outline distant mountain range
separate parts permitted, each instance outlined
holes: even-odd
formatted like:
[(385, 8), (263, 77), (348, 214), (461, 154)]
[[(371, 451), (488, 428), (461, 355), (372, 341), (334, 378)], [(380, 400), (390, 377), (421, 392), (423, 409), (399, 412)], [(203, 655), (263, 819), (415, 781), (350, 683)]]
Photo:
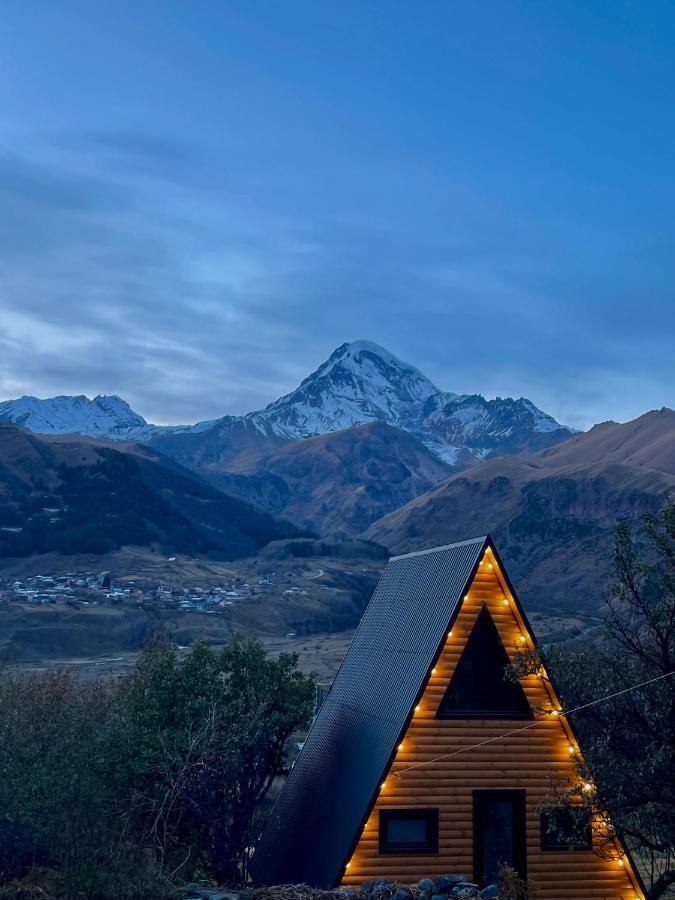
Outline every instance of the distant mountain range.
[(535, 453), (489, 460), (464, 472), (452, 475), (428, 492), (376, 521), (363, 535), (397, 553), (437, 545), (488, 532), (494, 536), (520, 591), (551, 613), (598, 610), (609, 589), (614, 528), (619, 520), (637, 524), (646, 512), (657, 512), (669, 498), (675, 497), (675, 412), (670, 409), (655, 410), (627, 423), (605, 422), (558, 445)]
[(229, 558), (257, 553), (265, 544), (310, 530), (328, 539), (362, 537), (397, 553), (488, 532), (493, 533), (519, 586), (535, 606), (563, 615), (597, 610), (609, 584), (612, 530), (618, 520), (637, 523), (645, 512), (658, 510), (675, 492), (675, 412), (666, 409), (649, 413), (627, 424), (603, 423), (582, 434), (566, 428), (524, 398), (487, 400), (480, 395), (460, 396), (439, 390), (421, 372), (369, 341), (342, 345), (294, 391), (261, 410), (179, 428), (149, 425), (118, 397), (23, 398), (0, 404), (0, 456), (0, 557), (49, 551), (85, 552), (129, 542), (197, 553), (215, 552)]
[(268, 443), (270, 438), (299, 440), (377, 421), (414, 434), (437, 458), (459, 469), (495, 455), (533, 450), (558, 443), (574, 433), (524, 398), (487, 400), (480, 395), (458, 395), (440, 390), (418, 370), (372, 342), (360, 341), (342, 345), (291, 393), (246, 416), (229, 416), (188, 426), (158, 426), (149, 424), (118, 396), (39, 398), (27, 397), (0, 402), (0, 419), (24, 426), (34, 432), (48, 434), (77, 433), (110, 439), (149, 442), (166, 436), (203, 434), (205, 445), (237, 442), (241, 436), (256, 430), (259, 444)]
[(211, 553), (226, 559), (253, 555), (271, 541), (298, 536), (299, 530), (242, 500), (224, 494), (194, 474), (151, 449), (137, 444), (114, 444), (73, 436), (38, 436), (10, 423), (0, 423), (0, 557), (32, 555), (57, 551), (65, 554), (109, 552), (124, 545), (155, 546), (166, 552)]

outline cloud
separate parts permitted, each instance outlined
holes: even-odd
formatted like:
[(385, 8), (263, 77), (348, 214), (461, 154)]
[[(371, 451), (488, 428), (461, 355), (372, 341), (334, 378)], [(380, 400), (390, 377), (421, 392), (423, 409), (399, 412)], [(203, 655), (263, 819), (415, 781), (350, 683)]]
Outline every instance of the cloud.
[[(659, 286), (645, 299), (627, 261), (618, 261), (615, 272), (598, 272), (585, 260), (572, 259), (577, 240), (555, 248), (551, 229), (529, 221), (509, 230), (509, 215), (475, 189), (440, 179), (437, 194), (429, 193), (435, 173), (421, 173), (406, 181), (407, 167), (383, 169), (362, 182), (362, 209), (352, 209), (350, 173), (336, 169), (319, 198), (297, 172), (288, 176), (286, 198), (277, 191), (280, 174), (240, 169), (238, 180), (201, 147), (122, 130), (111, 134), (55, 135), (24, 141), (21, 149), (0, 157), (0, 397), (27, 393), (119, 393), (151, 422), (186, 422), (258, 408), (291, 388), (345, 339), (373, 338), (427, 372), (441, 386), (455, 391), (527, 396), (562, 420), (581, 427), (601, 418), (629, 416), (672, 399), (670, 336), (675, 323), (668, 290)], [(608, 257), (617, 242), (588, 228), (578, 241), (595, 241), (594, 267)]]

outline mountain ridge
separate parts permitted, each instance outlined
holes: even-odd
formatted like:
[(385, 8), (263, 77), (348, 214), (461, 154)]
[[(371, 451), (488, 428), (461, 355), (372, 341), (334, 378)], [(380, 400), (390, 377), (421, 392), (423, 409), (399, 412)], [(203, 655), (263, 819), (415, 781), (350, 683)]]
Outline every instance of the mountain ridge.
[(378, 420), (411, 433), (442, 461), (461, 469), (494, 454), (536, 449), (564, 440), (574, 433), (526, 399), (498, 398), (489, 401), (480, 394), (460, 395), (438, 389), (422, 372), (372, 341), (357, 341), (341, 345), (313, 372), (303, 379), (297, 388), (262, 408), (241, 416), (225, 416), (193, 425), (161, 426), (150, 424), (117, 395), (100, 395), (91, 400), (83, 395), (75, 397), (61, 396), (42, 400), (29, 396), (0, 402), (0, 420), (12, 421), (38, 433), (77, 433), (117, 440), (161, 441), (168, 435), (192, 435), (212, 432), (206, 443), (212, 443), (214, 435), (230, 443), (248, 421), (263, 437), (299, 440)]

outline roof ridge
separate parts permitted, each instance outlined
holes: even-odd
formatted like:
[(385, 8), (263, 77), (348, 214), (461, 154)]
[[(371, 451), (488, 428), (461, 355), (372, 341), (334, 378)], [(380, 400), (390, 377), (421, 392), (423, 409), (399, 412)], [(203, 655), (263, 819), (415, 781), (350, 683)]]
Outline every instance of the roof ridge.
[(389, 561), (391, 561), (438, 552), (458, 547), (486, 541), (490, 536), (486, 534), (470, 539), (466, 540), (415, 551), (390, 557)]

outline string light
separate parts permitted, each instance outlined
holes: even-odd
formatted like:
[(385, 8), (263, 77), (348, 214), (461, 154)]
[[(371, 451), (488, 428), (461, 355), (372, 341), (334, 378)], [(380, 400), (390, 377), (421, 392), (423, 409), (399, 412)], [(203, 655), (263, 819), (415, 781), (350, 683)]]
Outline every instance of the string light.
[(490, 563), (488, 563), (488, 567), (491, 571), (493, 569), (493, 565), (490, 561)]
[(583, 791), (587, 793), (591, 792), (593, 788), (592, 784), (590, 782), (586, 782), (583, 786)]
[(559, 716), (560, 715), (560, 711), (556, 709), (552, 709), (550, 712), (551, 715), (555, 717)]
[(502, 601), (502, 603), (504, 606), (508, 606), (509, 605), (509, 601), (507, 597), (504, 597)]
[(421, 705), (418, 704), (415, 708), (415, 712), (419, 712), (421, 708)]
[(519, 637), (519, 639), (521, 643), (525, 643), (526, 641), (526, 636), (523, 634), (522, 633)]
[(402, 741), (398, 746), (398, 750), (400, 751), (403, 750), (404, 744)]
[(386, 780), (381, 783), (381, 789), (384, 789), (386, 785)]
[(573, 745), (570, 744), (568, 747), (568, 753), (571, 755), (575, 753), (575, 749)]
[(620, 857), (617, 861), (617, 864), (620, 866), (624, 866), (625, 864), (623, 859), (621, 858)]
[(448, 638), (452, 637), (452, 630), (451, 630), (449, 631), (448, 632)]
[(466, 596), (465, 594), (464, 600), (467, 601), (468, 601), (470, 596), (468, 593)]
[(345, 868), (348, 870), (351, 866), (351, 861), (347, 863)]
[(431, 671), (432, 675), (437, 673), (437, 668), (435, 667), (433, 667)]

